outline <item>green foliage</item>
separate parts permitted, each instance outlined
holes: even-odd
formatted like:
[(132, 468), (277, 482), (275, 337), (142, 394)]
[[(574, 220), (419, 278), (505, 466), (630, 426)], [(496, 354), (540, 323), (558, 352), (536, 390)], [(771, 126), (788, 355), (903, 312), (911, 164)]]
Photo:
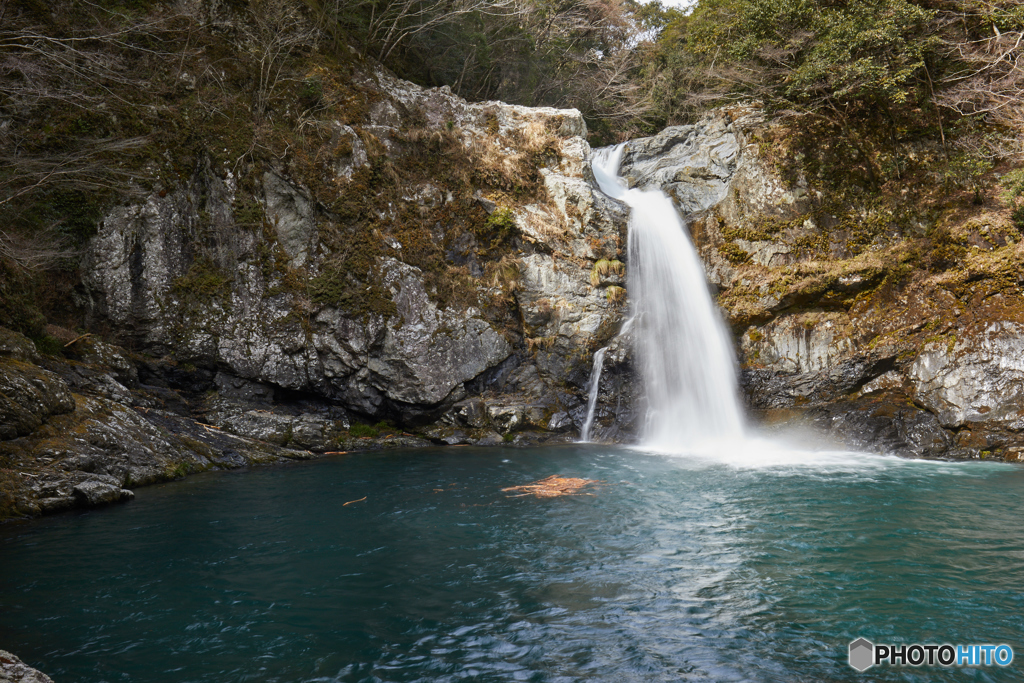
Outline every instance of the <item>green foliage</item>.
[(905, 0), (854, 0), (838, 3), (821, 0), (705, 0), (698, 5), (689, 24), (689, 36), (693, 51), (710, 59), (753, 69), (752, 80), (745, 83), (778, 107), (818, 107), (830, 102), (834, 105), (881, 103), (898, 106), (916, 99), (916, 82), (924, 76), (925, 58), (937, 49), (937, 37), (925, 28), (935, 13)]
[(627, 291), (622, 287), (613, 285), (607, 287), (605, 290), (605, 295), (608, 302), (614, 304), (625, 303), (627, 296)]
[(0, 258), (0, 318), (4, 326), (22, 333), (31, 338), (39, 338), (43, 336), (43, 331), (46, 324), (46, 318), (40, 310), (40, 303), (37, 294), (41, 278), (39, 274), (29, 272), (15, 265), (7, 259)]
[(379, 433), (378, 429), (372, 426), (360, 423), (355, 423), (350, 426), (349, 431), (350, 435), (358, 438), (362, 438), (366, 437), (371, 438), (375, 438), (379, 436)]
[(174, 280), (171, 287), (172, 293), (182, 299), (192, 303), (205, 303), (216, 297), (225, 297), (229, 294), (232, 277), (206, 256), (195, 259), (186, 274)]
[(310, 280), (308, 289), (311, 300), (315, 303), (339, 308), (353, 314), (365, 316), (372, 314), (386, 316), (397, 314), (397, 308), (386, 292), (381, 287), (372, 269), (374, 263), (373, 250), (378, 240), (354, 244), (350, 253), (338, 255), (323, 264), (320, 274)]
[(70, 239), (72, 243), (79, 244), (96, 233), (97, 227), (105, 210), (113, 200), (113, 193), (109, 192), (89, 191), (66, 186), (55, 185), (31, 194), (31, 203), (26, 203), (25, 208), (16, 214), (16, 224), (20, 229), (37, 232), (49, 226), (55, 226), (57, 233)]
[(991, 160), (977, 152), (965, 151), (951, 157), (946, 163), (941, 165), (938, 175), (947, 190), (955, 188), (968, 189), (974, 193), (974, 203), (981, 204), (982, 177), (994, 167)]
[(165, 479), (181, 479), (192, 473), (194, 470), (192, 463), (187, 461), (182, 461), (175, 464), (168, 464), (164, 472)]
[(263, 206), (257, 201), (250, 197), (243, 197), (240, 192), (235, 198), (232, 205), (234, 219), (236, 224), (248, 226), (261, 226), (264, 220), (265, 212)]
[(1018, 229), (1024, 230), (1024, 168), (1018, 168), (1002, 176), (1000, 180), (1003, 187), (1002, 198), (1012, 207), (1011, 216), (1015, 224)]
[(500, 207), (493, 212), (487, 219), (486, 224), (488, 231), (493, 235), (492, 246), (498, 246), (506, 243), (519, 233), (518, 229), (515, 223), (513, 213), (511, 209), (507, 207)]
[(718, 247), (721, 254), (733, 264), (740, 264), (744, 263), (750, 259), (750, 254), (732, 242), (727, 242)]
[(62, 342), (56, 338), (50, 335), (42, 334), (44, 335), (36, 336), (31, 338), (39, 352), (44, 355), (59, 357), (63, 356), (64, 346)]
[(955, 267), (967, 254), (966, 245), (952, 232), (947, 228), (939, 228), (930, 235), (931, 248), (925, 256), (924, 265), (934, 272), (940, 272)]
[(324, 95), (323, 84), (320, 78), (316, 77), (307, 78), (302, 81), (299, 93), (299, 100), (301, 105), (306, 109), (312, 109), (322, 104)]

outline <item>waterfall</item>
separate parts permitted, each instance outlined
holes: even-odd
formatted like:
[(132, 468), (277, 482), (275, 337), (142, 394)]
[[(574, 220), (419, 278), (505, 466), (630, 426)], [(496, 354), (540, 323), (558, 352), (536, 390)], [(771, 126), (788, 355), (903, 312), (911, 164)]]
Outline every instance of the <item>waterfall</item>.
[(648, 447), (673, 451), (691, 448), (699, 443), (743, 434), (744, 422), (737, 390), (736, 369), (730, 340), (723, 321), (710, 296), (699, 257), (670, 198), (660, 190), (629, 189), (617, 175), (624, 145), (595, 152), (592, 167), (600, 189), (607, 195), (630, 205), (627, 289), (633, 311), (635, 350), (643, 382), (647, 414), (642, 430), (642, 443)]
[(581, 433), (581, 442), (590, 442), (591, 430), (595, 413), (599, 391), (599, 387), (604, 357), (609, 347), (605, 347), (598, 350), (594, 356), (593, 365), (591, 374), (586, 418)]

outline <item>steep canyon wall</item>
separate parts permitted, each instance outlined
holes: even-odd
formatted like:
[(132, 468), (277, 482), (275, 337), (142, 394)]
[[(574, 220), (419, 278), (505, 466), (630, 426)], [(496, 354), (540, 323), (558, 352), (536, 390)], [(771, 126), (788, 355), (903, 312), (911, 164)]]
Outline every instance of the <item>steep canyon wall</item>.
[[(35, 514), (129, 498), (131, 487), (214, 467), (231, 467), (361, 448), (465, 443), (526, 444), (575, 438), (585, 418), (587, 385), (594, 351), (607, 345), (593, 435), (597, 440), (632, 440), (639, 412), (628, 334), (619, 334), (627, 314), (626, 207), (595, 190), (584, 121), (577, 111), (464, 102), (446, 89), (422, 89), (374, 66), (353, 76), (365, 100), (356, 122), (316, 121), (320, 142), (309, 152), (246, 168), (202, 158), (184, 181), (108, 210), (87, 246), (74, 296), (91, 336), (71, 333), (62, 357), (41, 357), (24, 337), (5, 331), (0, 350), (4, 515)], [(851, 446), (924, 457), (1019, 457), (1024, 333), (1019, 291), (1020, 235), (998, 210), (902, 215), (828, 195), (812, 171), (774, 145), (778, 126), (753, 107), (733, 107), (626, 145), (621, 172), (631, 186), (663, 188), (690, 221), (691, 233), (735, 339), (747, 406), (767, 425), (808, 424)], [(961, 259), (948, 264), (933, 257), (937, 229)]]

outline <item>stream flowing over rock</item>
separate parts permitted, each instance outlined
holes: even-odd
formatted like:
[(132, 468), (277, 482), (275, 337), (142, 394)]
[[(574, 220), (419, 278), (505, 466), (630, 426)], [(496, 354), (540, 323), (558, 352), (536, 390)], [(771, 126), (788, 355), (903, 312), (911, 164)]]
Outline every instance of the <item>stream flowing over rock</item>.
[[(824, 431), (841, 444), (860, 449), (919, 457), (997, 457), (1018, 461), (1024, 449), (1024, 412), (1020, 389), (1023, 320), (1012, 299), (997, 293), (983, 304), (965, 302), (952, 296), (942, 274), (928, 279), (925, 274), (895, 289), (888, 284), (907, 261), (889, 246), (929, 228), (926, 222), (910, 222), (908, 236), (894, 231), (877, 233), (867, 248), (852, 245), (855, 228), (847, 227), (836, 204), (809, 180), (810, 172), (790, 160), (785, 176), (779, 164), (765, 157), (774, 124), (755, 108), (741, 106), (715, 111), (694, 125), (669, 127), (655, 136), (631, 141), (625, 147), (619, 172), (632, 188), (661, 188), (673, 198), (680, 214), (687, 218), (709, 282), (719, 291), (718, 301), (732, 326), (746, 403), (770, 427), (784, 423), (808, 425)], [(973, 229), (989, 239), (972, 238), (981, 249), (1016, 248), (997, 221)], [(611, 422), (610, 406), (623, 401), (623, 394), (601, 393), (605, 425)], [(845, 207), (865, 221), (875, 220), (867, 207)]]

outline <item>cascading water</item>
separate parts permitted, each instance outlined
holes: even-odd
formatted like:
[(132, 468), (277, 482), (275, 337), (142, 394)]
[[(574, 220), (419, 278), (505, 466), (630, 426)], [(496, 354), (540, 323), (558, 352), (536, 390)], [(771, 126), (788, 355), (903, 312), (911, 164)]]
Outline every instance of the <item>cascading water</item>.
[(586, 417), (581, 433), (581, 442), (589, 442), (591, 437), (591, 431), (595, 414), (604, 357), (609, 347), (604, 347), (595, 352), (590, 380), (587, 412)]
[(701, 261), (670, 198), (659, 190), (629, 189), (617, 175), (624, 145), (596, 152), (592, 166), (600, 189), (607, 195), (630, 205), (627, 290), (633, 309), (635, 347), (644, 384), (647, 412), (641, 440), (646, 447), (675, 451), (691, 448), (703, 442), (744, 435), (744, 421), (737, 391), (736, 369), (726, 328), (710, 296)]

